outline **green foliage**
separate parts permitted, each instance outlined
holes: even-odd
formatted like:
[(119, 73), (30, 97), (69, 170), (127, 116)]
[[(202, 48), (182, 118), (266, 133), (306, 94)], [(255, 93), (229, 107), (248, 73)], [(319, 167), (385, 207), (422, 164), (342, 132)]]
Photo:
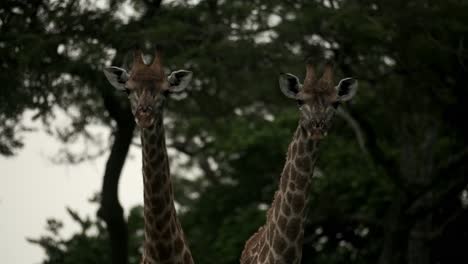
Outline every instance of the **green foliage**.
[[(108, 245), (108, 235), (106, 229), (101, 220), (87, 217), (83, 218), (74, 210), (67, 208), (68, 213), (80, 230), (69, 238), (65, 238), (63, 234), (63, 223), (59, 220), (53, 219), (49, 219), (46, 226), (47, 234), (43, 235), (37, 239), (27, 239), (32, 243), (36, 244), (45, 250), (47, 257), (43, 263), (51, 264), (58, 263), (68, 264), (89, 263), (111, 263)], [(130, 256), (129, 263), (134, 264), (140, 263), (140, 249), (143, 238), (143, 214), (142, 207), (135, 207), (130, 210), (128, 217), (129, 247)]]
[[(356, 99), (343, 107), (351, 118), (337, 117), (330, 136), (323, 142), (317, 170), (321, 176), (314, 178), (304, 249), (304, 263), (410, 263), (409, 255), (432, 251), (432, 263), (450, 263), (450, 257), (459, 247), (455, 239), (466, 239), (466, 225), (461, 224), (467, 215), (458, 198), (466, 186), (467, 142), (468, 126), (463, 117), (468, 116), (466, 79), (468, 60), (465, 41), (468, 34), (467, 1), (353, 1), (312, 1), (292, 0), (219, 1), (213, 0), (164, 2), (159, 9), (156, 1), (128, 1), (138, 14), (125, 22), (115, 15), (125, 1), (110, 1), (110, 5), (102, 9), (85, 8), (76, 1), (44, 1), (6, 1), (0, 9), (1, 92), (0, 97), (0, 154), (11, 155), (21, 146), (22, 114), (31, 109), (36, 117), (42, 119), (51, 133), (69, 141), (86, 133), (86, 127), (96, 125), (114, 126), (103, 106), (103, 92), (110, 88), (100, 70), (106, 64), (122, 65), (127, 51), (137, 44), (149, 51), (156, 43), (163, 46), (165, 65), (170, 69), (187, 68), (195, 72), (191, 88), (168, 103), (167, 120), (170, 145), (178, 155), (188, 155), (188, 161), (174, 168), (176, 197), (182, 208), (181, 219), (197, 263), (237, 263), (245, 241), (265, 220), (264, 206), (271, 202), (284, 161), (286, 149), (297, 123), (296, 103), (283, 97), (277, 85), (278, 72), (290, 72), (302, 77), (305, 58), (311, 58), (319, 65), (328, 58), (335, 62), (338, 77), (353, 76), (361, 81)], [(49, 223), (49, 234), (35, 241), (47, 251), (46, 263), (109, 263), (105, 230), (97, 220), (82, 220), (73, 213), (82, 230), (70, 239), (63, 239), (58, 234), (59, 221)], [(137, 263), (141, 234), (141, 207), (131, 211), (129, 220), (131, 263)], [(419, 223), (428, 219), (432, 220), (431, 236), (420, 238), (430, 250), (407, 250)], [(58, 107), (73, 117), (73, 126), (63, 133), (54, 131), (51, 116)], [(187, 179), (180, 168), (201, 170), (201, 177)], [(466, 260), (466, 253), (457, 252), (458, 262)], [(437, 193), (429, 200), (423, 198)]]
[(83, 219), (75, 212), (70, 209), (67, 209), (69, 214), (78, 225), (81, 230), (68, 239), (62, 237), (61, 232), (63, 225), (59, 220), (51, 219), (47, 221), (47, 228), (48, 234), (38, 239), (29, 239), (30, 242), (37, 244), (43, 248), (47, 254), (47, 258), (43, 263), (109, 263), (109, 255), (106, 253), (105, 242), (107, 238), (105, 235), (105, 228), (100, 222), (94, 221), (88, 218)]

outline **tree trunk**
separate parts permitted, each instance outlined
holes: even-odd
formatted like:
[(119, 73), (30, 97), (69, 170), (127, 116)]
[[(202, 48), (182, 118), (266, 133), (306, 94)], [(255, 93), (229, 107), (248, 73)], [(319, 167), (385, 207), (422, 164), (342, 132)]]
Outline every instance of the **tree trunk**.
[(133, 126), (130, 125), (126, 128), (118, 128), (115, 134), (115, 139), (106, 165), (101, 196), (102, 194), (101, 206), (98, 212), (99, 217), (105, 221), (108, 230), (111, 248), (111, 255), (112, 263), (119, 264), (124, 264), (128, 263), (128, 232), (126, 222), (124, 217), (123, 210), (118, 198), (118, 185), (121, 171), (125, 161), (133, 135)]
[(109, 235), (111, 250), (111, 259), (113, 264), (128, 264), (128, 234), (127, 225), (124, 216), (123, 210), (118, 198), (118, 186), (121, 173), (124, 164), (133, 138), (133, 133), (135, 125), (127, 100), (124, 105), (109, 89), (104, 89), (102, 94), (105, 106), (108, 111), (110, 116), (115, 120), (117, 125), (114, 135), (114, 140), (109, 157), (106, 164), (101, 195), (101, 205), (98, 211), (98, 215), (106, 224)]
[(397, 192), (393, 202), (389, 209), (388, 213), (385, 217), (386, 220), (385, 225), (383, 242), (382, 251), (380, 255), (378, 263), (381, 264), (398, 264), (405, 263), (406, 242), (407, 236), (407, 225), (406, 220), (404, 215), (405, 193)]
[(430, 214), (425, 218), (419, 220), (414, 224), (409, 233), (408, 244), (408, 249), (407, 256), (409, 264), (429, 264), (430, 262), (431, 251), (430, 246), (430, 241), (429, 237), (431, 233), (432, 229), (432, 215)]

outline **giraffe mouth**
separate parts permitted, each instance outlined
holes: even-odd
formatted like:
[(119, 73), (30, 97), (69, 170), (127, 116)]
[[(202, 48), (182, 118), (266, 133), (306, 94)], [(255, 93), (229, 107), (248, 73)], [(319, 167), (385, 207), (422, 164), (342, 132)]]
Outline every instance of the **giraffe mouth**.
[(148, 128), (153, 125), (154, 121), (154, 119), (152, 115), (150, 113), (146, 112), (139, 111), (136, 113), (135, 120), (135, 121), (139, 127), (144, 128)]
[(146, 119), (146, 118), (144, 119), (136, 119), (136, 122), (139, 127), (144, 128), (148, 128), (152, 126), (154, 122), (154, 119), (152, 118)]
[(315, 141), (320, 140), (326, 137), (328, 133), (321, 130), (309, 130), (308, 133), (309, 138)]

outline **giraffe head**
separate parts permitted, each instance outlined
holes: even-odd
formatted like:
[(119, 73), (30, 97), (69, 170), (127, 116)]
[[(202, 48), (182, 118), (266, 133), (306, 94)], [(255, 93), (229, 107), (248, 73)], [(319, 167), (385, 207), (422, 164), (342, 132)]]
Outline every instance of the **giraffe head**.
[(148, 128), (154, 123), (154, 114), (162, 110), (163, 102), (169, 93), (180, 92), (186, 88), (192, 77), (192, 72), (184, 70), (173, 71), (168, 77), (165, 76), (160, 55), (157, 51), (151, 64), (145, 64), (141, 50), (136, 50), (133, 54), (133, 63), (129, 73), (124, 69), (112, 66), (104, 68), (104, 72), (109, 82), (116, 88), (127, 93), (131, 104), (132, 110), (136, 123), (142, 128)]
[(300, 106), (300, 125), (305, 129), (312, 140), (319, 140), (326, 136), (335, 112), (340, 102), (350, 100), (356, 92), (357, 86), (357, 81), (352, 78), (347, 78), (343, 79), (335, 86), (333, 82), (333, 70), (331, 65), (327, 64), (325, 67), (321, 78), (316, 78), (314, 67), (310, 64), (306, 65), (306, 76), (302, 85), (298, 78), (292, 74), (286, 73), (281, 74), (279, 78), (280, 90), (289, 98), (296, 99)]

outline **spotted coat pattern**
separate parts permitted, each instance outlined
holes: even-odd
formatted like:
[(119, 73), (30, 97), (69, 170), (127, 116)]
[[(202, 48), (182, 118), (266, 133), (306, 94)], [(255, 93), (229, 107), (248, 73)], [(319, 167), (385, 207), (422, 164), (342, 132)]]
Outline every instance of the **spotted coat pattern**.
[(301, 262), (302, 248), (304, 233), (303, 229), (304, 223), (305, 208), (307, 203), (307, 195), (309, 191), (311, 183), (311, 178), (317, 156), (317, 147), (318, 141), (311, 140), (307, 135), (307, 131), (300, 125), (299, 125), (289, 146), (287, 155), (286, 164), (284, 168), (280, 179), (278, 191), (275, 193), (273, 202), (267, 213), (267, 219), (266, 224), (259, 229), (247, 242), (241, 257), (240, 264), (296, 264)]
[(141, 263), (146, 264), (193, 264), (193, 259), (175, 210), (173, 190), (170, 174), (168, 158), (166, 149), (165, 136), (163, 124), (162, 111), (157, 111), (154, 124), (148, 128), (143, 128), (141, 134), (143, 157), (143, 175), (144, 197), (144, 231), (145, 239), (143, 247), (143, 257)]

